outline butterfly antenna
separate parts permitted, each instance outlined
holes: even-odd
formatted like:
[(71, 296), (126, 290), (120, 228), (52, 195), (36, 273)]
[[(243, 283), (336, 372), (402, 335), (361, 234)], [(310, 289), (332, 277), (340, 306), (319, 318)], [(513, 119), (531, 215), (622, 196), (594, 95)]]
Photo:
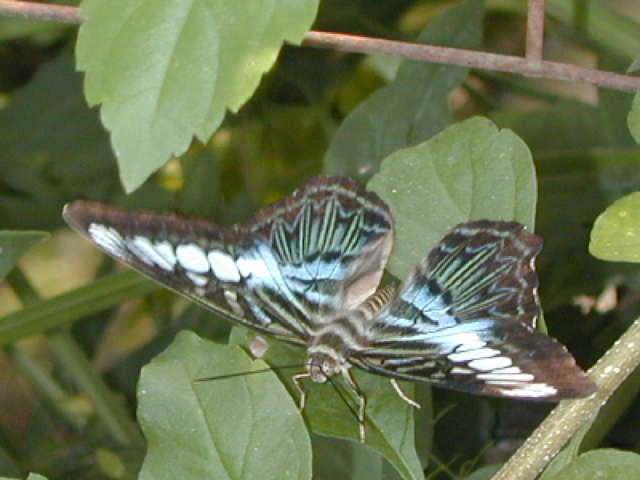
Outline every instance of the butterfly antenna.
[(194, 380), (193, 379), (193, 383), (199, 383), (207, 381), (219, 380), (249, 375), (253, 374), (269, 372), (295, 368), (298, 369), (304, 368), (304, 365), (298, 364), (294, 364), (292, 365), (281, 366), (275, 367), (270, 367), (262, 369), (242, 372), (228, 374), (209, 377), (202, 378)]

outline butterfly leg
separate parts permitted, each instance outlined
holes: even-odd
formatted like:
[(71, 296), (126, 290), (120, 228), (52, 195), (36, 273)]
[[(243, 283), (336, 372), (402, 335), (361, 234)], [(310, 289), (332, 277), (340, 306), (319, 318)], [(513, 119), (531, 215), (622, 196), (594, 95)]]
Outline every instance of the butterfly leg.
[(301, 396), (300, 401), (300, 410), (302, 411), (306, 408), (307, 396), (308, 393), (302, 382), (302, 378), (306, 378), (311, 376), (308, 372), (303, 372), (293, 376), (292, 379)]
[(397, 394), (407, 403), (415, 408), (420, 409), (421, 405), (417, 402), (409, 397), (401, 388), (398, 383), (396, 379), (390, 379), (391, 383)]
[(366, 401), (366, 397), (360, 389), (352, 375), (351, 370), (347, 368), (342, 370), (344, 379), (347, 384), (357, 396), (359, 404), (358, 411), (358, 416), (360, 436), (360, 442), (364, 444), (366, 440), (365, 417)]

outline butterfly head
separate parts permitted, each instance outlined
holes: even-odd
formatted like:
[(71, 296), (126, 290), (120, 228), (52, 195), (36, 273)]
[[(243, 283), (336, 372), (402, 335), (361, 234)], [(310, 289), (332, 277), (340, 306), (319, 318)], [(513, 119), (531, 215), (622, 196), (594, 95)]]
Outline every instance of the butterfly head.
[(343, 370), (350, 367), (342, 355), (332, 348), (325, 346), (320, 346), (314, 349), (310, 349), (306, 362), (306, 368), (312, 380), (317, 383), (324, 383), (330, 378), (343, 372)]

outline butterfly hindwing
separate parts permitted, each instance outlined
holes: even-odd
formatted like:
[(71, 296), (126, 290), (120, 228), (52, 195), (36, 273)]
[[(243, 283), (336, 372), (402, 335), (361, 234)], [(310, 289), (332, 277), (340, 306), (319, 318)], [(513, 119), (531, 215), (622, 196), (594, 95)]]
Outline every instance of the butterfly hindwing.
[(593, 392), (594, 385), (579, 368), (567, 350), (559, 342), (534, 330), (539, 307), (536, 292), (538, 281), (532, 263), (541, 249), (542, 239), (524, 231), (523, 225), (513, 222), (483, 220), (457, 225), (431, 252), (400, 287), (397, 296), (375, 314), (360, 348), (350, 353), (350, 361), (363, 369), (398, 378), (429, 381), (454, 389), (485, 394), (547, 400), (584, 396)]
[(121, 209), (90, 202), (74, 202), (65, 208), (64, 217), (69, 224), (110, 255), (149, 277), (242, 325), (294, 343), (305, 344), (313, 322), (323, 321), (342, 309), (358, 303), (376, 290), (392, 245), (393, 223), (388, 207), (374, 194), (367, 192), (352, 181), (341, 177), (318, 176), (289, 196), (262, 211), (248, 224), (223, 227), (209, 221), (188, 219), (174, 215), (129, 212)]

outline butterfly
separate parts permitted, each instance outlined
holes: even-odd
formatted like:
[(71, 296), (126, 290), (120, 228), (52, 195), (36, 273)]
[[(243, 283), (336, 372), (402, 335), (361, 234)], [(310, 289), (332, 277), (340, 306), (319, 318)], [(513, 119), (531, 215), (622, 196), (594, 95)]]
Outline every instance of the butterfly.
[(595, 392), (596, 387), (562, 344), (534, 329), (540, 308), (537, 296), (538, 280), (533, 261), (542, 249), (542, 239), (517, 222), (478, 220), (455, 225), (399, 286), (378, 287), (393, 245), (394, 222), (391, 210), (379, 196), (346, 177), (319, 175), (290, 195), (265, 208), (246, 224), (221, 226), (204, 219), (188, 219), (172, 214), (136, 213), (98, 203), (79, 201), (66, 205), (63, 215), (68, 224), (112, 257), (233, 322), (262, 334), (307, 348), (304, 371), (294, 376), (303, 409), (307, 396), (302, 380), (322, 383), (339, 374), (358, 397), (359, 438), (364, 442), (366, 398), (352, 376), (353, 367), (389, 377), (395, 390), (409, 404), (420, 406), (402, 392), (396, 380), (426, 381), (442, 387), (479, 394), (534, 400), (556, 400), (584, 397)]

